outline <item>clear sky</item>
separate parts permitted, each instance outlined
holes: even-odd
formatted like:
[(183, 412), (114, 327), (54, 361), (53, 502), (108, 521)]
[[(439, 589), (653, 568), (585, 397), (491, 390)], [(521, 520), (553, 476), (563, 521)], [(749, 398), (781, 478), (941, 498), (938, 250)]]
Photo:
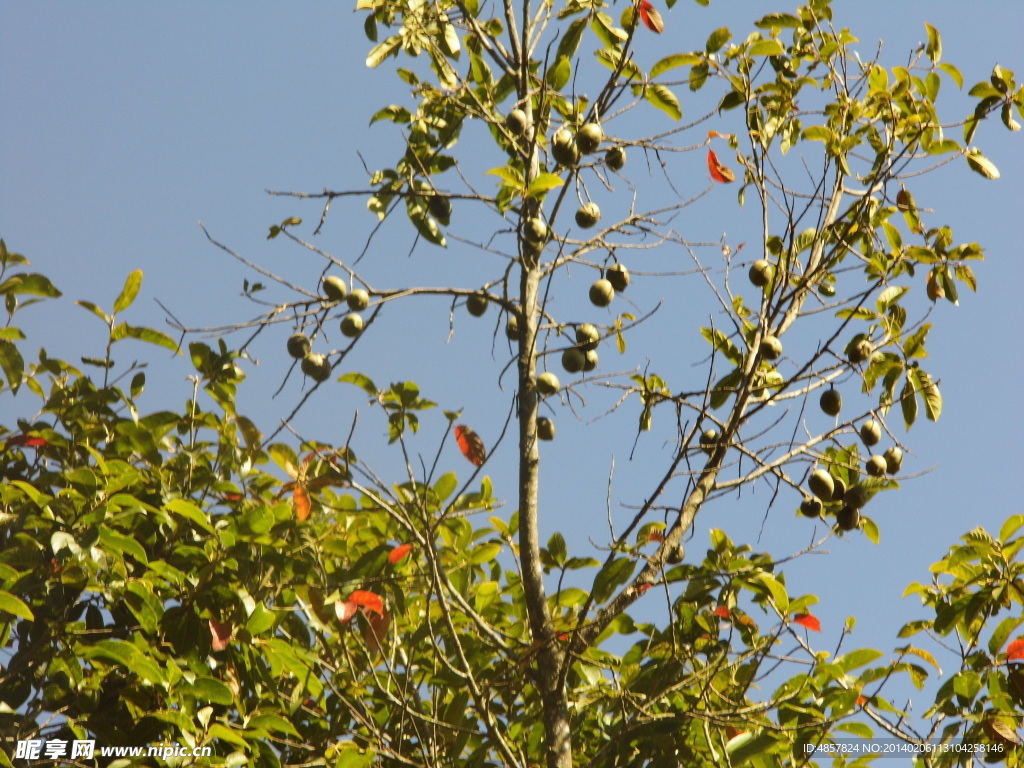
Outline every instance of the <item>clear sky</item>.
[[(29, 343), (75, 362), (80, 354), (102, 354), (103, 327), (70, 299), (89, 299), (109, 307), (129, 270), (143, 268), (147, 280), (129, 322), (164, 327), (157, 298), (189, 325), (210, 326), (247, 319), (257, 312), (240, 297), (242, 280), (258, 278), (208, 243), (196, 222), (204, 221), (213, 236), (263, 266), (314, 288), (323, 264), (301, 248), (266, 237), (268, 227), (293, 214), (306, 219), (298, 233), (309, 238), (320, 211), (316, 204), (268, 196), (266, 189), (309, 191), (366, 187), (363, 160), (372, 170), (398, 158), (393, 127), (368, 128), (370, 115), (388, 103), (410, 103), (389, 62), (376, 71), (366, 70), (362, 20), (347, 3), (2, 3), (0, 13), (0, 236), (56, 282), (68, 300), (18, 316)], [(1019, 232), (1024, 182), (1024, 145), (994, 120), (981, 127), (976, 140), (1003, 175), (987, 182), (960, 163), (927, 181), (929, 217), (952, 224), (957, 241), (979, 241), (988, 258), (976, 266), (980, 292), (962, 292), (959, 308), (939, 303), (926, 367), (940, 379), (946, 407), (939, 424), (917, 424), (906, 441), (914, 451), (903, 467), (918, 476), (868, 510), (883, 530), (880, 547), (858, 536), (828, 542), (829, 555), (807, 557), (787, 568), (791, 592), (819, 594), (824, 647), (835, 645), (845, 615), (859, 616), (851, 644), (892, 649), (900, 624), (920, 613), (916, 601), (899, 599), (908, 581), (929, 579), (927, 569), (959, 535), (979, 524), (995, 531), (1006, 516), (1021, 511), (1018, 481), (1023, 453), (1018, 299), (1024, 276)], [(445, 409), (465, 408), (465, 418), (492, 444), (509, 410), (511, 386), (493, 387), (508, 358), (503, 336), (491, 345), (496, 315), (472, 323), (458, 308), (451, 342), (446, 302), (418, 300), (387, 313), (348, 365), (383, 383), (412, 378)], [(608, 469), (614, 457), (616, 503), (639, 504), (670, 449), (650, 436), (642, 439), (637, 460), (629, 461), (638, 408), (593, 423), (607, 405), (607, 395), (591, 387), (594, 404), (577, 422), (566, 408), (558, 411), (559, 440), (544, 448), (544, 531), (565, 530), (579, 555), (606, 536), (604, 500)], [(1024, 3), (905, 0), (899, 3), (838, 0), (835, 22), (854, 31), (864, 60), (884, 41), (883, 64), (905, 64), (930, 21), (943, 33), (944, 59), (960, 66), (968, 89), (998, 63), (1024, 77), (1019, 35), (1024, 26)], [(501, 270), (476, 251), (454, 245), (445, 252), (422, 244), (413, 256), (409, 222), (396, 218), (375, 241), (360, 267), (378, 287), (422, 283), (474, 288)], [(689, 549), (695, 558), (707, 547), (706, 528), (720, 527), (780, 556), (809, 544), (814, 524), (794, 517), (795, 497), (778, 502), (762, 525), (768, 496), (720, 502), (701, 515)], [(711, 29), (729, 25), (741, 39), (761, 13), (793, 9), (784, 2), (713, 2), (708, 10), (681, 0), (665, 16), (666, 34), (644, 40), (643, 60), (701, 47)], [(260, 361), (244, 391), (244, 410), (268, 431), (299, 398), (302, 380), (294, 375), (277, 399), (270, 399), (288, 365), (281, 328), (254, 349)], [(609, 371), (643, 366), (645, 357), (696, 364), (707, 355), (695, 327), (668, 328), (655, 322), (634, 338), (624, 363), (603, 347), (602, 368)], [(341, 443), (364, 397), (341, 384), (322, 388), (296, 425), (309, 438)], [(675, 223), (688, 238), (754, 246), (729, 194)], [(338, 202), (316, 244), (346, 260), (361, 250), (375, 221), (360, 201)], [(135, 347), (131, 353), (152, 363), (147, 408), (180, 407), (190, 394), (187, 362), (167, 360), (162, 351)], [(629, 296), (641, 310), (696, 288), (682, 280), (639, 277)], [(488, 467), (500, 498), (514, 499), (514, 452), (506, 444)], [(379, 414), (361, 409), (362, 454), (388, 465), (381, 449)], [(968, 103), (946, 80), (938, 105), (948, 120), (965, 117)], [(696, 192), (707, 186), (702, 153), (678, 158), (677, 182), (693, 168)], [(35, 412), (29, 392), (0, 401), (4, 422)], [(664, 115), (648, 110), (621, 131), (649, 132), (673, 127)], [(421, 450), (429, 456), (444, 425), (440, 413), (425, 425)], [(685, 121), (706, 113), (707, 105), (680, 86)], [(475, 233), (472, 211), (457, 205), (452, 229)], [(626, 171), (639, 190), (650, 180), (639, 156)], [(494, 154), (466, 159), (475, 172), (501, 163)], [(564, 289), (584, 295), (590, 278), (580, 273)], [(462, 474), (468, 467), (449, 444), (444, 459)], [(701, 143), (707, 125), (677, 143)], [(487, 192), (494, 181), (476, 174), (472, 183)]]

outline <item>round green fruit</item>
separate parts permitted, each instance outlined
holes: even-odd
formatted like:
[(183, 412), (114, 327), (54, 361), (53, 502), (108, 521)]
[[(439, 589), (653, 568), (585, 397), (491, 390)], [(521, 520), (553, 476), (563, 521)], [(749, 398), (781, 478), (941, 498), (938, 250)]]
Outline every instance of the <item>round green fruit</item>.
[(526, 131), (528, 120), (526, 113), (520, 109), (514, 109), (505, 117), (505, 125), (511, 134), (518, 137), (523, 135)]
[(872, 418), (863, 424), (859, 431), (860, 436), (865, 445), (869, 447), (876, 445), (881, 440), (881, 427), (879, 423)]
[(485, 295), (481, 294), (473, 294), (467, 300), (467, 308), (470, 314), (475, 317), (480, 317), (484, 315), (488, 309), (489, 301)]
[(782, 355), (783, 347), (781, 341), (775, 336), (771, 335), (767, 335), (762, 338), (759, 348), (762, 357), (768, 360), (773, 360), (777, 359)]
[(583, 370), (585, 372), (589, 372), (593, 370), (597, 367), (599, 358), (596, 350), (587, 350), (585, 353), (585, 360)]
[(290, 356), (297, 359), (305, 357), (311, 350), (311, 342), (305, 334), (297, 333), (290, 336), (287, 341), (287, 350)]
[(363, 317), (356, 313), (350, 313), (343, 318), (340, 324), (340, 329), (342, 334), (347, 337), (352, 338), (359, 336), (363, 329), (364, 325)]
[(552, 420), (547, 417), (539, 417), (536, 423), (538, 439), (546, 441), (550, 441), (554, 439), (556, 433), (556, 429)]
[(615, 291), (609, 280), (603, 278), (596, 281), (591, 287), (589, 291), (589, 297), (591, 302), (598, 307), (606, 307), (614, 300)]
[(838, 415), (842, 407), (842, 400), (841, 395), (837, 390), (830, 388), (821, 395), (820, 404), (821, 410), (828, 415), (833, 416)]
[(847, 492), (846, 483), (841, 479), (833, 476), (834, 484), (834, 491), (831, 500), (836, 502), (843, 501)]
[(903, 452), (898, 446), (892, 446), (884, 452), (883, 457), (886, 463), (888, 474), (895, 474), (899, 472), (902, 464), (903, 456)]
[(584, 323), (576, 327), (576, 333), (575, 331), (577, 345), (585, 351), (595, 350), (599, 344), (600, 338), (600, 333), (594, 325), (588, 323)]
[(859, 525), (861, 521), (861, 517), (859, 509), (848, 506), (843, 506), (836, 515), (837, 520), (837, 524), (840, 529), (844, 531), (850, 531), (856, 529)]
[(560, 128), (553, 136), (551, 148), (552, 155), (557, 163), (563, 166), (568, 167), (574, 166), (579, 162), (580, 156), (580, 151), (571, 133), (566, 128)]
[(575, 220), (578, 226), (584, 229), (590, 228), (597, 224), (601, 216), (600, 210), (596, 203), (588, 202), (580, 207), (575, 214)]
[(567, 373), (577, 373), (583, 370), (586, 363), (586, 353), (581, 349), (577, 347), (573, 347), (565, 350), (562, 355), (561, 360), (562, 366)]
[(860, 484), (850, 487), (845, 493), (842, 500), (846, 506), (858, 509), (864, 508), (868, 500), (868, 491)]
[(560, 383), (556, 375), (551, 372), (544, 372), (537, 377), (536, 382), (536, 388), (539, 393), (543, 395), (549, 395), (557, 393), (560, 388)]
[(518, 317), (515, 315), (510, 315), (506, 323), (505, 331), (507, 338), (514, 341), (519, 339), (521, 335)]
[(604, 138), (603, 132), (600, 126), (595, 123), (587, 123), (580, 128), (575, 137), (576, 144), (580, 151), (587, 154), (591, 153), (597, 150)]
[(615, 263), (606, 269), (604, 275), (605, 279), (609, 281), (616, 292), (624, 292), (630, 283), (630, 275), (626, 266), (620, 263)]
[(528, 242), (535, 243), (542, 243), (548, 238), (548, 227), (542, 219), (534, 217), (526, 220), (523, 226), (523, 236)]
[(868, 460), (866, 464), (866, 471), (869, 476), (876, 477), (882, 477), (887, 471), (888, 465), (883, 455), (873, 455)]
[(304, 374), (315, 381), (320, 382), (324, 381), (330, 376), (331, 370), (330, 363), (324, 355), (315, 353), (309, 353), (302, 360), (301, 369)]
[(346, 301), (351, 310), (358, 312), (366, 309), (369, 304), (369, 296), (366, 290), (361, 289), (357, 289), (348, 294)]
[(748, 272), (748, 276), (752, 284), (758, 287), (766, 287), (771, 281), (774, 274), (774, 269), (770, 262), (764, 259), (759, 259), (753, 263)]
[(451, 217), (452, 209), (451, 201), (448, 197), (441, 195), (432, 195), (428, 201), (428, 209), (431, 214), (443, 223), (447, 223)]
[(714, 452), (719, 439), (719, 432), (711, 427), (703, 432), (699, 440), (701, 449), (707, 454), (710, 455)]
[(608, 168), (614, 171), (619, 171), (624, 167), (627, 158), (625, 149), (619, 146), (615, 146), (607, 150), (605, 154), (605, 162)]
[(800, 512), (804, 517), (815, 518), (820, 517), (823, 509), (823, 504), (819, 499), (809, 496), (804, 498), (804, 499), (800, 506)]
[(835, 489), (835, 480), (831, 474), (824, 470), (818, 469), (813, 472), (808, 480), (808, 486), (812, 493), (818, 498), (824, 501), (828, 501), (832, 500)]
[(667, 549), (665, 556), (665, 563), (671, 565), (676, 565), (681, 564), (685, 556), (685, 549), (681, 544), (677, 544)]
[(862, 363), (870, 359), (873, 351), (870, 341), (865, 338), (860, 338), (849, 346), (848, 351), (848, 358), (851, 363), (856, 364)]
[(344, 280), (337, 276), (329, 276), (322, 279), (322, 286), (324, 294), (330, 301), (335, 302), (343, 301), (346, 297), (348, 291), (347, 286)]

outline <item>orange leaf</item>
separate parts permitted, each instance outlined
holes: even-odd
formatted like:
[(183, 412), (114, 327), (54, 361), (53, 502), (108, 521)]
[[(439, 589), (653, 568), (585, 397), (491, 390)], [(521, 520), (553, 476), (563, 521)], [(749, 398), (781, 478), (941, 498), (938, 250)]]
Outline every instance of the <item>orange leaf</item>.
[(735, 180), (735, 175), (733, 171), (720, 163), (714, 151), (709, 149), (707, 158), (709, 170), (714, 181), (721, 183), (728, 183)]
[(349, 601), (344, 601), (338, 600), (335, 604), (335, 609), (338, 620), (342, 623), (348, 622), (357, 612), (359, 607), (356, 603)]
[(388, 633), (390, 625), (390, 614), (386, 611), (381, 610), (380, 614), (366, 614), (368, 625), (363, 637), (366, 644), (371, 651), (375, 651), (379, 650)]
[(664, 542), (664, 535), (662, 531), (657, 530), (653, 530), (648, 533), (647, 540), (649, 542)]
[(397, 545), (391, 550), (388, 556), (388, 561), (393, 565), (403, 560), (412, 548), (411, 544), (406, 543), (406, 544)]
[(648, 0), (641, 0), (639, 7), (639, 12), (641, 20), (648, 29), (659, 34), (663, 32), (664, 28), (664, 23), (660, 14)]
[(819, 620), (812, 615), (804, 613), (796, 613), (793, 618), (794, 622), (799, 624), (810, 630), (820, 632), (821, 628)]
[(729, 608), (723, 605), (720, 605), (713, 610), (713, 615), (726, 619), (730, 618), (730, 613)]
[(637, 590), (637, 595), (642, 595), (651, 588), (652, 585), (648, 583), (638, 585)]
[(864, 706), (868, 701), (867, 697), (863, 695), (859, 695), (857, 698), (856, 703), (857, 706)]
[(296, 519), (301, 522), (306, 520), (310, 517), (311, 505), (309, 496), (305, 489), (301, 486), (295, 485), (293, 492), (293, 498), (296, 515)]
[(370, 591), (362, 590), (357, 590), (348, 595), (348, 601), (364, 608), (364, 612), (374, 612), (383, 615), (384, 611), (382, 598), (378, 595)]
[(1024, 636), (1013, 641), (1008, 645), (1006, 650), (1007, 656), (1007, 661), (1011, 661), (1017, 659), (1024, 659)]
[(486, 451), (482, 441), (478, 435), (466, 425), (457, 425), (454, 429), (455, 438), (461, 452), (470, 462), (476, 466), (481, 466), (484, 462), (486, 458)]
[(212, 637), (212, 651), (222, 651), (228, 647), (233, 633), (233, 625), (229, 622), (221, 622), (214, 619), (209, 619), (209, 626)]
[(556, 639), (562, 642), (568, 641), (569, 637), (569, 632), (563, 632), (556, 635)]

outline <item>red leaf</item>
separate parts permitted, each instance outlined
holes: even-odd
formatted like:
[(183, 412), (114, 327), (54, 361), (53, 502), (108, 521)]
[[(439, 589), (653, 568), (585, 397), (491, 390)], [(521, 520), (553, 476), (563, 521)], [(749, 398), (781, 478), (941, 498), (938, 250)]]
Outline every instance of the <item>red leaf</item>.
[(484, 462), (486, 458), (486, 451), (482, 441), (478, 435), (466, 425), (457, 425), (454, 429), (455, 438), (461, 452), (470, 462), (476, 466), (481, 466)]
[(556, 635), (556, 639), (562, 642), (567, 642), (569, 638), (569, 632), (563, 632)]
[(647, 540), (649, 542), (664, 542), (664, 535), (662, 531), (657, 530), (653, 530), (648, 533)]
[(293, 498), (296, 514), (296, 519), (301, 522), (306, 520), (310, 517), (311, 505), (309, 495), (303, 487), (296, 485), (293, 490)]
[(357, 612), (359, 607), (356, 603), (349, 601), (342, 601), (340, 600), (335, 603), (336, 616), (341, 623), (347, 623)]
[(47, 441), (43, 438), (35, 436), (25, 435), (19, 435), (9, 439), (5, 444), (5, 448), (11, 448), (21, 446), (34, 447), (32, 448), (41, 447), (47, 445)]
[(727, 737), (730, 740), (747, 732), (736, 727), (727, 725), (725, 729)]
[(402, 544), (395, 547), (389, 552), (388, 559), (389, 563), (396, 564), (405, 558), (412, 548), (411, 544), (405, 543), (407, 544)]
[(1007, 656), (1007, 661), (1011, 661), (1017, 659), (1024, 659), (1024, 636), (1013, 641), (1008, 645), (1006, 650)]
[(378, 595), (370, 591), (362, 590), (357, 590), (348, 595), (348, 601), (357, 605), (363, 608), (365, 612), (375, 612), (382, 615), (384, 614), (384, 610), (382, 598)]
[(819, 620), (812, 615), (804, 613), (796, 613), (793, 618), (794, 622), (810, 630), (820, 632), (821, 628)]
[(730, 618), (730, 613), (729, 608), (723, 605), (720, 605), (713, 610), (713, 615), (726, 619)]
[(222, 651), (228, 647), (233, 633), (233, 625), (229, 622), (221, 622), (214, 619), (209, 619), (209, 626), (212, 637), (212, 651)]
[(641, 0), (639, 7), (639, 12), (641, 20), (648, 29), (659, 34), (663, 32), (664, 28), (664, 23), (660, 14), (648, 0)]
[(648, 583), (638, 585), (637, 590), (638, 595), (642, 595), (651, 588), (652, 585)]
[(371, 651), (375, 651), (379, 650), (383, 641), (386, 637), (388, 633), (390, 625), (390, 614), (386, 611), (382, 610), (379, 615), (375, 614), (366, 614), (368, 626), (364, 635), (364, 640), (366, 644)]
[(863, 695), (859, 695), (857, 698), (856, 703), (857, 706), (864, 706), (868, 701), (867, 697)]
[(709, 170), (714, 181), (721, 183), (728, 183), (735, 180), (735, 175), (732, 170), (721, 164), (713, 150), (709, 149), (707, 158)]

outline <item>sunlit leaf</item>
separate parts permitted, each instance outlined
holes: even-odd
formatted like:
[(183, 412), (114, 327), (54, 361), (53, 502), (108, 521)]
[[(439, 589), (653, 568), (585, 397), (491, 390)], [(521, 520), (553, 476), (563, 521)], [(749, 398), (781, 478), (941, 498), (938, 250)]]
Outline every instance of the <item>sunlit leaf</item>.
[(466, 459), (476, 466), (482, 466), (486, 459), (486, 450), (480, 437), (472, 429), (465, 425), (457, 425), (454, 429), (454, 434), (459, 448)]

